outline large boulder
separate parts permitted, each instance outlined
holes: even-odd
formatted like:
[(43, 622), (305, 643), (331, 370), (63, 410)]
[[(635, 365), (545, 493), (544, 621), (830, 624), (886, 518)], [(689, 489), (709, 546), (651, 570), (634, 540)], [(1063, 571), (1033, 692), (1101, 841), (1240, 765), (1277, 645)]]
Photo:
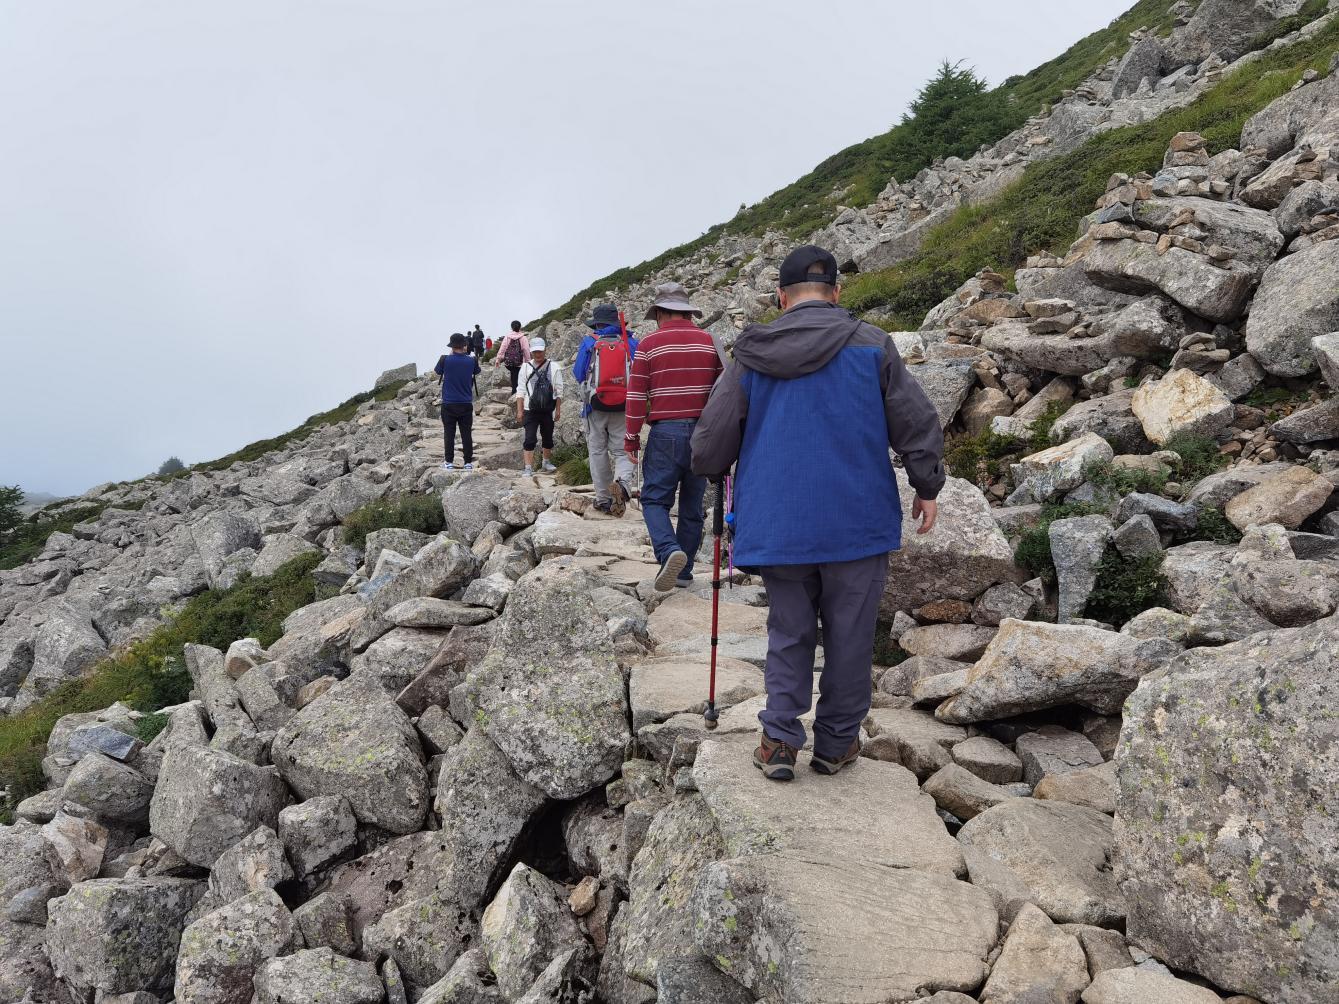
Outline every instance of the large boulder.
[(623, 972), (634, 979), (654, 986), (661, 961), (694, 953), (693, 922), (689, 901), (701, 869), (724, 855), (724, 846), (712, 812), (698, 795), (673, 802), (655, 817), (636, 856), (629, 882), (629, 899), (618, 915)]
[(385, 997), (384, 985), (373, 963), (356, 961), (337, 954), (324, 947), (302, 951), (269, 960), (257, 970), (254, 981), (255, 991), (254, 1004), (298, 1004), (302, 1002), (319, 1002), (323, 1004), (383, 1004)]
[(1270, 1001), (1311, 1004), (1332, 1000), (1339, 977), (1339, 904), (1323, 891), (1339, 884), (1339, 793), (1335, 781), (1339, 728), (1333, 713), (1339, 658), (1339, 617), (1306, 627), (1265, 632), (1224, 647), (1189, 651), (1143, 682), (1129, 701), (1117, 759), (1120, 793), (1116, 831), (1116, 873), (1130, 905), (1128, 932), (1135, 942), (1176, 968), (1199, 973), (1221, 987)]
[(517, 582), (487, 657), (466, 679), (466, 694), (480, 726), (500, 748), (523, 779), (556, 799), (573, 799), (614, 777), (622, 763), (624, 746), (630, 738), (626, 690), (609, 633), (591, 595), (596, 585), (589, 574), (565, 561), (546, 562)]
[(222, 580), (227, 560), (230, 556), (245, 549), (259, 551), (263, 545), (260, 528), (256, 522), (243, 514), (230, 510), (221, 510), (189, 524), (190, 531), (198, 555), (205, 568), (211, 587), (216, 587), (225, 584)]
[(1306, 467), (1294, 466), (1264, 480), (1231, 499), (1225, 507), (1225, 515), (1232, 524), (1242, 531), (1253, 525), (1278, 524), (1291, 529), (1299, 526), (1309, 517), (1323, 507), (1334, 490), (1334, 484), (1327, 478)]
[(918, 536), (910, 513), (915, 493), (900, 468), (897, 474), (903, 521), (902, 548), (889, 556), (889, 568), (880, 613), (890, 619), (894, 612), (914, 610), (935, 599), (972, 600), (991, 586), (1005, 581), (1022, 581), (1022, 573), (1014, 563), (1012, 550), (995, 520), (985, 496), (967, 480), (949, 477), (939, 496), (939, 517), (933, 532)]
[(1206, 244), (1217, 244), (1233, 252), (1234, 260), (1255, 269), (1257, 276), (1273, 263), (1284, 246), (1285, 240), (1273, 215), (1263, 210), (1250, 208), (1233, 202), (1222, 202), (1196, 197), (1164, 197), (1136, 202), (1133, 207), (1134, 221), (1147, 229), (1166, 232), (1190, 217), (1193, 227), (1207, 235), (1199, 239)]
[(1204, 0), (1186, 25), (1176, 31), (1169, 45), (1169, 59), (1171, 67), (1200, 62), (1215, 54), (1230, 62), (1248, 51), (1251, 41), (1279, 18), (1295, 14), (1302, 8), (1304, 0)]
[(936, 716), (943, 721), (962, 724), (999, 719), (1073, 703), (1103, 714), (1117, 713), (1142, 676), (1156, 667), (1172, 649), (1160, 641), (1142, 642), (1130, 636), (1083, 625), (1065, 625), (1007, 619), (1001, 624), (998, 634), (968, 674), (966, 688), (937, 707)]
[(484, 914), (481, 926), (481, 936), (498, 983), (509, 999), (515, 1000), (523, 996), (556, 956), (586, 946), (585, 936), (568, 906), (563, 888), (522, 862), (515, 867)]
[(221, 750), (185, 744), (170, 747), (159, 772), (159, 781), (152, 798), (149, 817), (151, 833), (192, 865), (211, 867), (219, 856), (259, 826), (276, 827), (279, 811), (288, 803), (289, 795), (283, 781), (272, 767), (260, 767)]
[(47, 950), (56, 974), (87, 993), (97, 990), (107, 995), (141, 990), (160, 991), (171, 987), (180, 937), (186, 916), (203, 890), (203, 883), (173, 878), (96, 879), (76, 885), (66, 894), (48, 902)]
[(1177, 368), (1158, 381), (1146, 382), (1135, 390), (1131, 402), (1133, 413), (1139, 419), (1146, 437), (1155, 444), (1164, 445), (1174, 436), (1182, 434), (1212, 437), (1231, 423), (1236, 410), (1231, 400), (1214, 384), (1190, 370)]
[(1302, 377), (1314, 372), (1318, 367), (1311, 343), (1313, 338), (1339, 330), (1339, 297), (1334, 294), (1339, 285), (1339, 241), (1327, 241), (1283, 258), (1268, 269), (1253, 302), (1246, 328), (1246, 346), (1266, 372), (1281, 377)]
[(1125, 902), (1111, 873), (1112, 818), (1094, 809), (1060, 802), (1015, 797), (986, 810), (965, 824), (959, 834), (973, 884), (990, 889), (1002, 911), (1016, 910), (1024, 902), (1032, 902), (1056, 922), (1111, 926), (1125, 917)]
[(1029, 500), (1043, 503), (1055, 496), (1080, 486), (1087, 480), (1088, 469), (1093, 465), (1111, 462), (1114, 455), (1113, 447), (1094, 432), (1087, 432), (1077, 438), (1026, 456), (1012, 466), (1013, 479), (1018, 486), (1016, 492), (1017, 498), (1011, 498), (1011, 502)]
[(409, 833), (419, 829), (429, 806), (428, 779), (416, 730), (392, 698), (377, 684), (350, 677), (306, 706), (276, 734), (272, 747), (272, 758), (284, 779), (303, 800), (326, 795), (343, 795), (360, 822), (396, 833)]
[(374, 390), (378, 390), (391, 384), (415, 379), (418, 375), (418, 369), (417, 364), (411, 362), (395, 368), (389, 369), (380, 374), (374, 384)]
[(299, 938), (291, 914), (275, 891), (266, 889), (245, 896), (210, 913), (188, 926), (182, 934), (176, 966), (175, 1001), (179, 1004), (250, 1004), (253, 992), (253, 973), (264, 961), (290, 952)]
[(498, 519), (498, 505), (511, 491), (510, 480), (490, 473), (470, 472), (442, 493), (442, 504), (448, 531), (453, 537), (471, 545), (487, 525)]
[(107, 654), (106, 643), (93, 624), (90, 613), (82, 607), (61, 597), (43, 608), (45, 617), (33, 640), (28, 671), (22, 681), (21, 702), (28, 703), (49, 693), (61, 684), (92, 666)]
[[(970, 992), (980, 986), (987, 973), (985, 958), (996, 942), (998, 918), (986, 891), (948, 876), (907, 868), (876, 867), (841, 856), (822, 858), (773, 853), (718, 861), (703, 870), (693, 897), (695, 939), (700, 951), (756, 996), (799, 1004), (881, 1004), (939, 990)], [(858, 917), (858, 936), (853, 936), (852, 919)]]
[(940, 420), (941, 427), (947, 427), (953, 421), (976, 381), (975, 373), (968, 360), (932, 360), (907, 367), (908, 371), (920, 386), (935, 408)]
[(1029, 904), (1021, 909), (1011, 925), (980, 999), (985, 1004), (1027, 1004), (1031, 1002), (1074, 1002), (1090, 982), (1086, 957), (1078, 938), (1052, 922), (1041, 910)]
[(1222, 267), (1204, 255), (1173, 246), (1160, 253), (1155, 245), (1131, 239), (1095, 242), (1083, 260), (1084, 272), (1094, 281), (1120, 291), (1141, 293), (1159, 291), (1193, 313), (1215, 322), (1228, 323), (1240, 316), (1259, 279), (1258, 270), (1233, 260)]

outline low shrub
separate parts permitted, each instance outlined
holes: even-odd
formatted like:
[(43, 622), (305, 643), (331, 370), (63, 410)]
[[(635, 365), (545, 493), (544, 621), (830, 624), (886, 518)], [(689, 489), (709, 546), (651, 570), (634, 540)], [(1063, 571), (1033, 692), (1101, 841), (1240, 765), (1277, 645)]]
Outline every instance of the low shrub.
[(1150, 608), (1165, 605), (1167, 601), (1167, 580), (1162, 573), (1163, 553), (1159, 552), (1136, 558), (1123, 557), (1114, 547), (1108, 547), (1098, 565), (1096, 583), (1086, 605), (1085, 615), (1090, 618), (1112, 624), (1118, 628), (1139, 613)]
[(1096, 487), (1121, 496), (1136, 493), (1160, 494), (1169, 480), (1167, 474), (1160, 472), (1153, 472), (1136, 468), (1118, 467), (1109, 462), (1090, 463), (1084, 470), (1085, 479)]
[(375, 530), (389, 528), (401, 528), (432, 535), (445, 530), (445, 520), (441, 499), (436, 495), (427, 495), (406, 493), (375, 500), (350, 513), (344, 520), (342, 533), (345, 543), (361, 548), (365, 547), (367, 535)]
[(1199, 510), (1197, 526), (1194, 531), (1180, 538), (1182, 542), (1195, 541), (1203, 541), (1236, 546), (1242, 539), (1242, 533), (1225, 517), (1224, 513), (1216, 508), (1206, 506)]
[(58, 532), (70, 533), (75, 525), (95, 519), (108, 507), (103, 502), (69, 508), (52, 507), (36, 512), (7, 532), (0, 535), (0, 570), (13, 569), (36, 557), (45, 548), (47, 541), (52, 534)]

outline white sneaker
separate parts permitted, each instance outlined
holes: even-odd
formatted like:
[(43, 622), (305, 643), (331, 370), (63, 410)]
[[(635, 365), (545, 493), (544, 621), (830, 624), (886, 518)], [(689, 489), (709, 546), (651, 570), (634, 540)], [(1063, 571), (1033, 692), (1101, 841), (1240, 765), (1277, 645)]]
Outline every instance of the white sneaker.
[(466, 471), (472, 471), (475, 469), (475, 465), (471, 462), (468, 462), (463, 465), (463, 469)]
[(557, 471), (557, 467), (552, 464), (551, 462), (545, 461), (542, 466), (542, 471), (546, 473), (553, 473)]
[(523, 471), (523, 476), (528, 477), (533, 476), (533, 469), (530, 465), (526, 465)]
[(451, 462), (445, 462), (441, 465), (441, 469), (447, 471), (451, 471), (455, 470), (455, 465)]

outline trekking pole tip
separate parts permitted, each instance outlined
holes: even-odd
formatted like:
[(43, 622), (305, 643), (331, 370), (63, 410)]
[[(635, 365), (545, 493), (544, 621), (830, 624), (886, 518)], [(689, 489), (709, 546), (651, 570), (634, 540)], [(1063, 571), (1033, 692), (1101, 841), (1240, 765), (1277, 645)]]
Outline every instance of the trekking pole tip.
[(710, 731), (718, 728), (719, 712), (715, 707), (713, 703), (707, 707), (703, 714), (705, 728)]

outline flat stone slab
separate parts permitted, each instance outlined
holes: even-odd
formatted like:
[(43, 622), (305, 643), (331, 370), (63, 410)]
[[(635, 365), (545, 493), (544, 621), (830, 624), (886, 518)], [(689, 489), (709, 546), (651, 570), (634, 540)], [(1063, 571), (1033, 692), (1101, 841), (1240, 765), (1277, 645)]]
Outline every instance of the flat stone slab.
[(586, 520), (570, 513), (547, 511), (539, 514), (533, 526), (532, 542), (536, 552), (541, 558), (553, 555), (576, 554), (605, 554), (628, 558), (639, 557), (649, 550), (649, 537), (640, 518), (634, 520), (631, 516), (620, 520)]
[[(657, 658), (632, 666), (629, 688), (634, 730), (668, 719), (679, 713), (700, 713), (705, 706), (708, 690), (709, 667), (705, 661), (674, 658)], [(716, 699), (718, 707), (727, 707), (764, 692), (763, 675), (753, 664), (737, 660), (717, 657)]]
[(801, 756), (794, 781), (784, 784), (766, 781), (752, 763), (753, 738), (727, 737), (701, 743), (693, 771), (695, 783), (715, 816), (731, 856), (784, 852), (791, 857), (817, 861), (842, 861), (869, 866), (905, 868), (954, 876), (964, 873), (963, 853), (935, 812), (934, 800), (919, 790), (914, 776), (902, 766), (863, 759), (832, 778), (808, 770), (807, 756)]
[(815, 859), (788, 853), (737, 858), (709, 865), (701, 874), (693, 899), (695, 938), (699, 950), (755, 994), (790, 1004), (875, 1004), (916, 999), (918, 990), (974, 991), (986, 977), (986, 958), (997, 940), (998, 916), (986, 892), (949, 876), (910, 869), (885, 867), (841, 858)]
[[(687, 637), (700, 635), (710, 637), (712, 602), (680, 590), (659, 604), (649, 619), (648, 626), (653, 642), (659, 645), (670, 645)], [(761, 637), (766, 638), (768, 609), (735, 604), (721, 604), (719, 619), (719, 634)]]
[(388, 621), (398, 627), (443, 629), (461, 625), (470, 626), (492, 619), (495, 615), (494, 611), (456, 601), (429, 597), (418, 597), (406, 600), (390, 608), (385, 615)]

